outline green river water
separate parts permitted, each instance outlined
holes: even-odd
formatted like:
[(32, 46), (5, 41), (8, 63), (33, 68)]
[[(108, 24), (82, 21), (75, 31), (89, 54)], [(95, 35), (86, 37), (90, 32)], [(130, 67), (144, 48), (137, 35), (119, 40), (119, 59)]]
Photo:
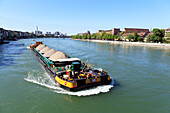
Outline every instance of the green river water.
[(88, 61), (93, 67), (100, 67), (106, 70), (115, 81), (115, 86), (109, 85), (101, 86), (86, 90), (75, 92), (66, 91), (58, 87), (49, 76), (33, 54), (29, 48), (30, 44), (35, 42), (31, 39), (25, 39), (13, 42), (10, 42), (10, 44), (0, 45), (0, 113), (170, 113), (170, 49), (150, 47), (113, 44), (78, 41), (69, 39), (63, 39), (45, 38), (43, 39), (34, 39), (37, 40), (42, 41), (50, 47), (54, 49), (63, 51), (72, 57), (76, 57), (84, 61)]

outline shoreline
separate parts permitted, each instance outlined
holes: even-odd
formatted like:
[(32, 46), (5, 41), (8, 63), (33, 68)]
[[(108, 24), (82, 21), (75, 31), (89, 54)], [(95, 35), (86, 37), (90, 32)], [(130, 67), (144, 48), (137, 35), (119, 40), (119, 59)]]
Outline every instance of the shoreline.
[(144, 46), (155, 47), (159, 47), (170, 48), (170, 44), (155, 43), (151, 43), (137, 42), (130, 42), (120, 41), (116, 41), (102, 40), (96, 40), (82, 39), (72, 39), (75, 40), (85, 41), (92, 42), (106, 43), (113, 44), (122, 44), (127, 45), (140, 46)]

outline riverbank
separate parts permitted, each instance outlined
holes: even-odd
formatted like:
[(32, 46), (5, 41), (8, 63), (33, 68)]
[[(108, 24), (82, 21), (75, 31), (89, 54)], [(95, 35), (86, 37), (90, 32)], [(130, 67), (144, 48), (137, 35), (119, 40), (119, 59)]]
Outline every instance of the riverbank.
[(75, 40), (85, 41), (92, 42), (98, 42), (103, 43), (116, 44), (124, 44), (129, 45), (142, 46), (158, 47), (170, 48), (170, 44), (156, 43), (151, 43), (137, 42), (131, 42), (119, 41), (115, 41), (101, 40), (96, 40), (82, 39), (72, 39)]

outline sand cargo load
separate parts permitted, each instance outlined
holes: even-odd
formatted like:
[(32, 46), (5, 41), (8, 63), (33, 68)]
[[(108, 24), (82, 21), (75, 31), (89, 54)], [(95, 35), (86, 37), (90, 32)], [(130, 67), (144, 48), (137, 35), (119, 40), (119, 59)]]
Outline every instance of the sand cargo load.
[(100, 68), (94, 68), (90, 66), (86, 63), (82, 62), (80, 59), (76, 58), (72, 58), (65, 53), (64, 52), (55, 50), (48, 47), (44, 44), (41, 42), (36, 42), (35, 44), (30, 46), (31, 49), (35, 54), (37, 58), (51, 76), (55, 82), (59, 84), (59, 86), (63, 88), (64, 89), (71, 91), (76, 91), (92, 87), (101, 85), (105, 85), (110, 84), (112, 80), (110, 76), (108, 75), (106, 71)]

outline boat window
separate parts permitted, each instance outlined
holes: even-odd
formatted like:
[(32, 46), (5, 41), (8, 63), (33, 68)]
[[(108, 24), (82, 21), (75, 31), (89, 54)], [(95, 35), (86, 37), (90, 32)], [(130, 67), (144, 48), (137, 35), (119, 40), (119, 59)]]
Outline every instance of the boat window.
[(81, 63), (79, 62), (72, 62), (72, 69), (76, 71), (80, 71), (81, 65)]
[(57, 67), (60, 66), (64, 66), (74, 64), (72, 65), (79, 64), (80, 66), (81, 63), (77, 61), (75, 62), (70, 61), (66, 61), (64, 62), (55, 62), (55, 64), (53, 64)]
[(80, 64), (80, 62), (72, 62), (72, 64)]

